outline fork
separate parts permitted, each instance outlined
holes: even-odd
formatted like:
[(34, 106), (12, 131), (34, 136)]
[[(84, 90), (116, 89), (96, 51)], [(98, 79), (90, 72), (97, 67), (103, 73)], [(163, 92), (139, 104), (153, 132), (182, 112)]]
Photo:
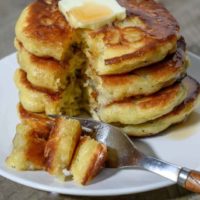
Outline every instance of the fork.
[[(178, 166), (156, 158), (146, 155), (138, 150), (137, 148), (127, 135), (125, 134), (118, 128), (108, 124), (90, 119), (75, 117), (69, 117), (65, 116), (63, 117), (79, 120), (85, 134), (106, 145), (108, 149), (108, 159), (106, 165), (107, 168), (130, 168), (141, 169), (149, 171), (164, 177), (178, 184), (188, 190), (195, 192), (200, 193), (200, 172), (183, 167)], [(59, 115), (51, 115), (51, 117), (55, 118)]]

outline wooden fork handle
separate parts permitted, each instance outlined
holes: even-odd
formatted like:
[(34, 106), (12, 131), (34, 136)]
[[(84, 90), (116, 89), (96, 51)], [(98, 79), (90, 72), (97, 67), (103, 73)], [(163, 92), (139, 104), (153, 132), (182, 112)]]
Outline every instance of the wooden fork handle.
[(184, 187), (184, 188), (193, 192), (200, 193), (200, 172), (192, 170), (186, 169), (187, 168), (182, 168), (180, 172), (179, 177), (178, 183)]

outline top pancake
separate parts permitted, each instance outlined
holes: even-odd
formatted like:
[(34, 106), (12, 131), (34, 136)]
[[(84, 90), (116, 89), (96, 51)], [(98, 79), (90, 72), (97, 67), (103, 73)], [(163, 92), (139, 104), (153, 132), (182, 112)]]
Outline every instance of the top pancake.
[(23, 45), (27, 50), (37, 56), (46, 57), (52, 57), (58, 60), (63, 60), (69, 50), (69, 47), (73, 40), (74, 34), (73, 30), (66, 21), (63, 15), (59, 11), (57, 5), (57, 0), (52, 1), (38, 0), (25, 8), (18, 20), (16, 26), (16, 37)]
[(179, 25), (172, 15), (160, 4), (151, 0), (131, 0), (133, 1), (125, 0), (118, 0), (119, 3), (127, 9), (127, 18), (123, 21), (114, 23), (114, 24), (106, 26), (98, 30), (86, 31), (84, 35), (87, 44), (86, 53), (91, 63), (94, 67), (99, 75), (114, 74), (118, 74), (131, 71), (134, 69), (148, 65), (162, 60), (166, 55), (175, 51), (176, 47), (176, 43), (179, 36)]

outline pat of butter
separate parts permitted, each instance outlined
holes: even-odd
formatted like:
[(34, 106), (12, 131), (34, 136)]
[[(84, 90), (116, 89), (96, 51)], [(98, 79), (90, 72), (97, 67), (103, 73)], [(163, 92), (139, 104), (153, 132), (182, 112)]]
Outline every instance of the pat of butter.
[(77, 28), (84, 28), (95, 29), (110, 23), (117, 19), (119, 20), (123, 20), (126, 16), (126, 10), (124, 7), (120, 6), (116, 0), (60, 0), (58, 3), (59, 9), (61, 12), (65, 17), (72, 27)]

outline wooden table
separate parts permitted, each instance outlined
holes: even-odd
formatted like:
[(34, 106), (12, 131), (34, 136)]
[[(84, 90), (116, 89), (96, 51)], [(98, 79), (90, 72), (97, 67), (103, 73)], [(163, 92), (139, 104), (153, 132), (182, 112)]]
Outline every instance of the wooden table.
[[(58, 195), (36, 190), (28, 187), (17, 184), (2, 177), (0, 177), (0, 200), (49, 200), (53, 199), (58, 200), (88, 200), (93, 199), (97, 200), (106, 199), (115, 200), (113, 199), (122, 200), (128, 200), (132, 199), (143, 200), (163, 200), (167, 199), (190, 200), (195, 200), (200, 199), (200, 195), (193, 194), (183, 189), (176, 185), (148, 192), (142, 193), (123, 196), (113, 197), (98, 197), (94, 198), (88, 197), (78, 197)], [(161, 0), (176, 17), (180, 24), (182, 29), (182, 32), (186, 39), (188, 45), (188, 49), (196, 54), (200, 55), (200, 0)], [(7, 1), (0, 0), (0, 58), (1, 58), (15, 51), (13, 46), (14, 30), (14, 26), (17, 18), (21, 11), (30, 1), (28, 0), (5, 0)]]

